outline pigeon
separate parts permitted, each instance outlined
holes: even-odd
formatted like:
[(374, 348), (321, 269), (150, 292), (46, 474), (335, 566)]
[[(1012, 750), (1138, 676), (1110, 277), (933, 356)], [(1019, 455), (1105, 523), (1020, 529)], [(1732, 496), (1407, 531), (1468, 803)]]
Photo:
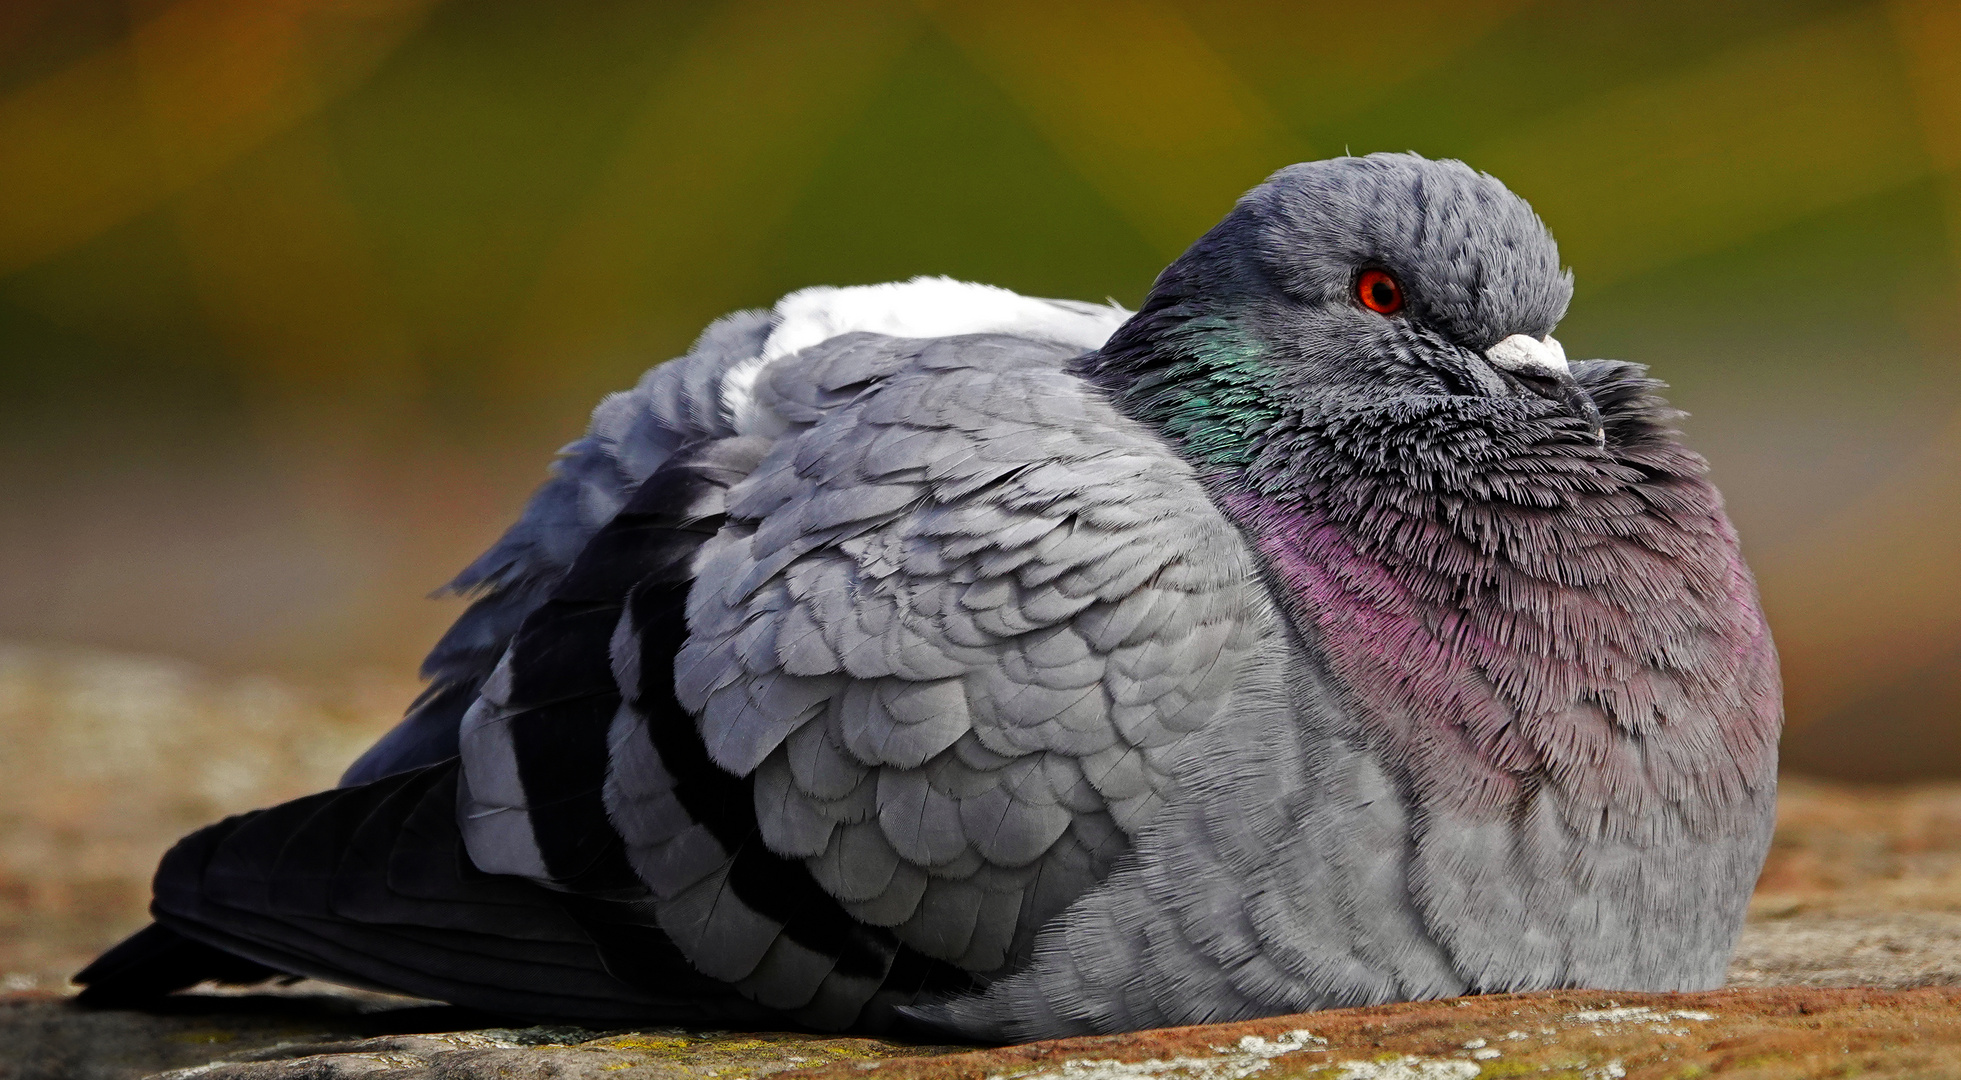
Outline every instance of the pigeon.
[(1140, 309), (1041, 299), (946, 279), (806, 291), (712, 324), (691, 349), (602, 403), (515, 525), (452, 585), (476, 598), (426, 661), (427, 692), (335, 789), (219, 822), (181, 840), (160, 862), (150, 925), (79, 973), (85, 1003), (137, 1006), (198, 982), (305, 976), (435, 999), (507, 1016), (611, 1026), (645, 1023), (931, 1033), (1004, 1042), (1482, 993), (1564, 988), (1664, 991), (1720, 987), (1772, 829), (1781, 692), (1773, 643), (1724, 506), (1656, 383), (1632, 362), (1568, 360), (1554, 336), (1573, 290), (1550, 233), (1521, 198), (1464, 163), (1378, 153), (1288, 166), (1251, 191), (1156, 279)]

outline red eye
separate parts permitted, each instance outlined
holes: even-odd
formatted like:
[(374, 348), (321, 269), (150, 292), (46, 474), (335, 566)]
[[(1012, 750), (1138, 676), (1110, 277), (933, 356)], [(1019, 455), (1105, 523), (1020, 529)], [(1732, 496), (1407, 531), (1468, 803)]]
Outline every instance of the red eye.
[(1377, 313), (1388, 315), (1398, 311), (1404, 306), (1404, 297), (1400, 285), (1393, 276), (1382, 270), (1367, 270), (1358, 279), (1356, 291), (1358, 298), (1364, 306)]

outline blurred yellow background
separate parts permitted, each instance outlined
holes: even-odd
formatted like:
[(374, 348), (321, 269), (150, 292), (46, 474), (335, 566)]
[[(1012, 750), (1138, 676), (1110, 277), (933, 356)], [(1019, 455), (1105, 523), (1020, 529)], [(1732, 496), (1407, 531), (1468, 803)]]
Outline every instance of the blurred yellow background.
[(1712, 459), (1759, 576), (1786, 662), (1791, 768), (1858, 779), (1961, 774), (1961, 4), (1945, 3), (1639, 3), (925, 2), (537, 3), (530, 0), (9, 0), (0, 6), (0, 638), (114, 648), (305, 680), (402, 679), (460, 604), (423, 598), (498, 534), (598, 397), (680, 350), (711, 317), (803, 287), (945, 273), (1043, 295), (1138, 302), (1157, 270), (1270, 170), (1296, 160), (1385, 149), (1461, 158), (1500, 177), (1540, 209), (1578, 278), (1562, 339), (1570, 355), (1638, 359), (1673, 384), (1694, 443)]

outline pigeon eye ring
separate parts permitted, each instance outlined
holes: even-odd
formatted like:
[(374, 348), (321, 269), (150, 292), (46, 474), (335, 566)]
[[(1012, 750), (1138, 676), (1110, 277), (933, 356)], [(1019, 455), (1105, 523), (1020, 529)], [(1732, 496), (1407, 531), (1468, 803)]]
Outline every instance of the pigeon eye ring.
[(1387, 272), (1379, 269), (1371, 269), (1363, 272), (1357, 280), (1356, 293), (1361, 303), (1370, 310), (1386, 316), (1400, 311), (1404, 305), (1403, 291), (1398, 281)]

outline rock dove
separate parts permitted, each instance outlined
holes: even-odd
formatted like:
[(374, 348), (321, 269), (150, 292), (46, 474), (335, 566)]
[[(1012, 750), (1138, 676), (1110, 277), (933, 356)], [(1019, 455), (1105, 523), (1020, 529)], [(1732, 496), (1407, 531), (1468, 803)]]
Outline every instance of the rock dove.
[(983, 1040), (1022, 1040), (1474, 993), (1566, 987), (1663, 991), (1718, 987), (1771, 833), (1781, 698), (1773, 644), (1722, 502), (1643, 367), (1605, 359), (1569, 363), (1552, 333), (1572, 294), (1551, 236), (1523, 200), (1464, 164), (1403, 154), (1337, 158), (1279, 170), (1159, 276), (1138, 313), (944, 280), (806, 291), (712, 324), (690, 351), (604, 401), (515, 525), (453, 585), (478, 597), (428, 658), (429, 690), (334, 790), (225, 820), (181, 840), (156, 873), (153, 924), (79, 974), (87, 1002), (132, 1004), (199, 981), (306, 975), (539, 1019), (875, 1030), (916, 1025)]

